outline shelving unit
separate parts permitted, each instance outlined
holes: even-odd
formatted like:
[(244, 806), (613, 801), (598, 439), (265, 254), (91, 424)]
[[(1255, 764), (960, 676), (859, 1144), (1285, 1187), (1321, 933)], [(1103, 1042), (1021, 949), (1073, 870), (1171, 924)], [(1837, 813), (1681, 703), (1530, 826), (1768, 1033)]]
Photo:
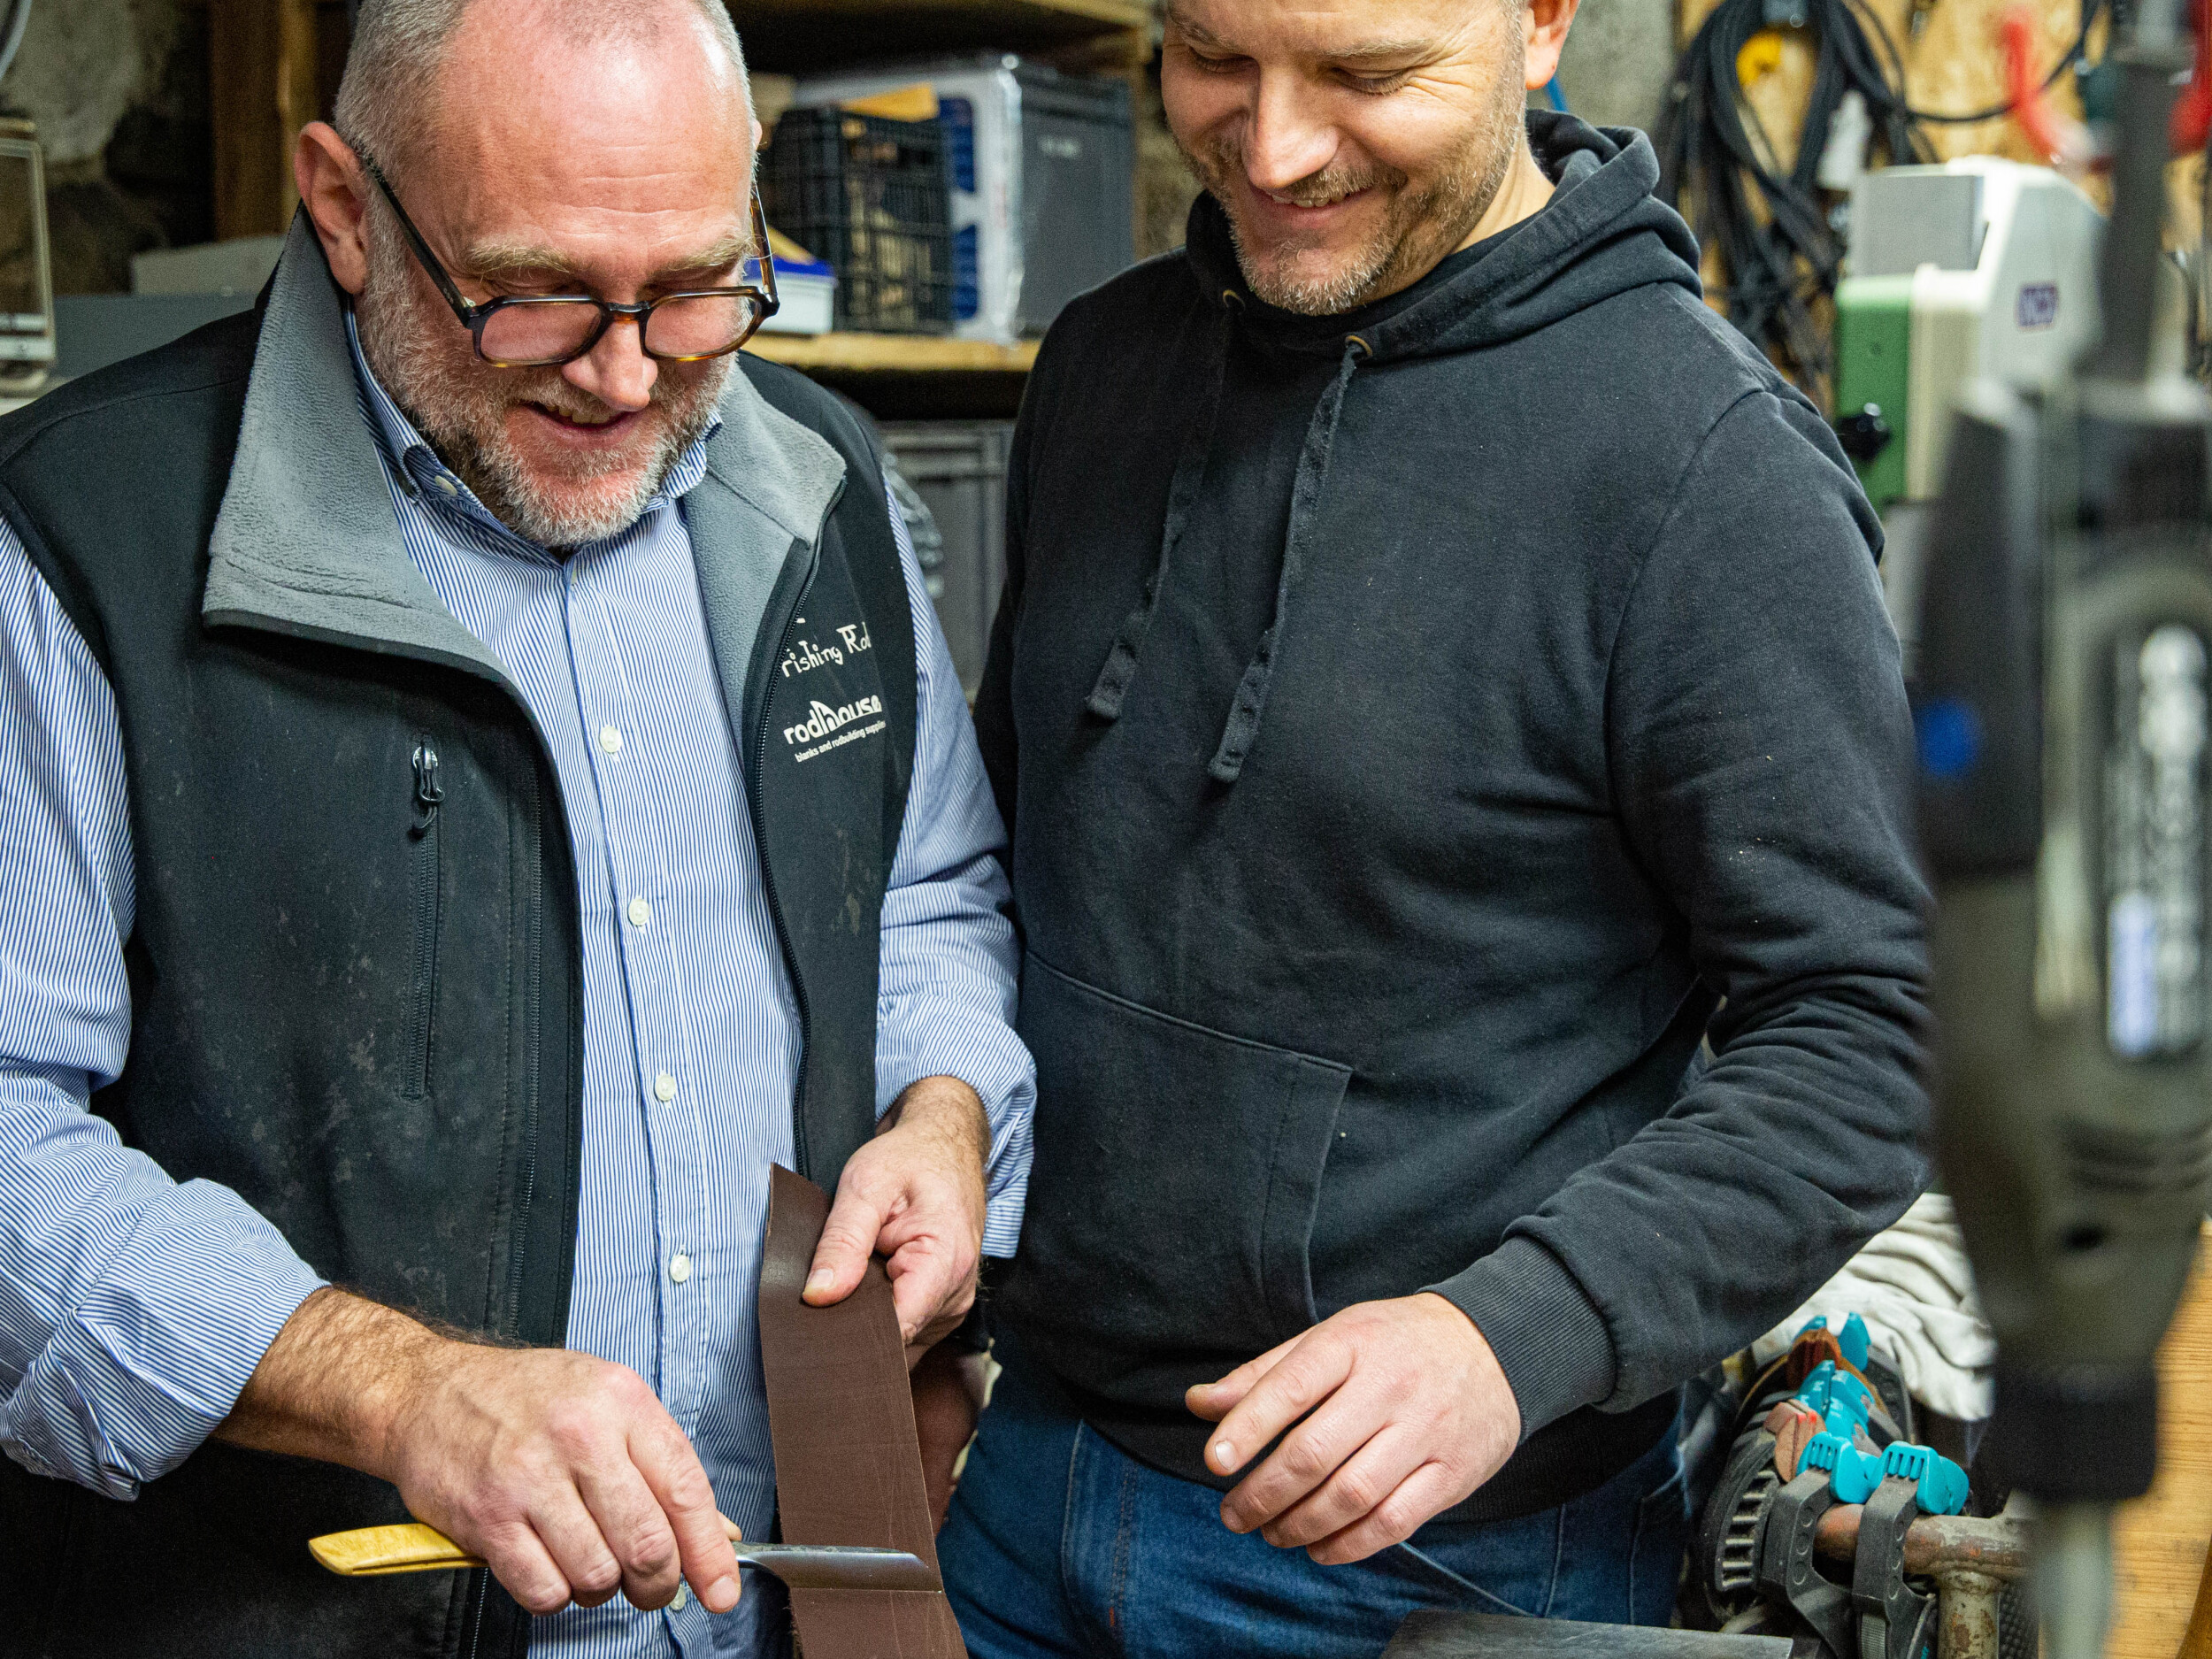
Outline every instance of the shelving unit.
[(1010, 419), (1018, 408), (1024, 380), (1036, 356), (1037, 342), (1011, 345), (937, 336), (833, 333), (814, 336), (768, 334), (757, 335), (745, 349), (768, 360), (785, 364), (848, 396), (882, 419)]
[[(861, 60), (995, 50), (1018, 52), (1071, 72), (1133, 73), (1148, 61), (1154, 48), (1154, 14), (1148, 0), (726, 0), (754, 69), (773, 73), (804, 73)], [(1011, 346), (942, 337), (834, 334), (819, 336), (761, 335), (749, 348), (764, 357), (789, 365), (851, 397), (882, 419), (1010, 419), (1018, 405), (1024, 377), (1035, 358), (1035, 342)]]
[(1025, 373), (1034, 362), (1038, 342), (1025, 342), (1011, 346), (988, 342), (935, 336), (850, 333), (805, 335), (765, 333), (756, 336), (746, 348), (764, 357), (809, 372), (856, 374), (946, 372), (973, 373)]

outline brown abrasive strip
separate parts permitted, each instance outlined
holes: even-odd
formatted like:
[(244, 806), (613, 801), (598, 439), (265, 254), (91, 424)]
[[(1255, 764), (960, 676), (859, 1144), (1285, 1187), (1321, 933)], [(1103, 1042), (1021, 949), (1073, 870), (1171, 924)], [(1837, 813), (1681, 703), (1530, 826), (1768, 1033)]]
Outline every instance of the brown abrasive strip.
[[(881, 1262), (872, 1261), (859, 1287), (845, 1301), (826, 1308), (809, 1307), (801, 1296), (830, 1207), (825, 1193), (801, 1176), (779, 1167), (772, 1170), (768, 1232), (758, 1296), (759, 1329), (775, 1463), (780, 1535), (788, 1543), (881, 1547), (909, 1551), (938, 1571), (908, 1375), (890, 1286)], [(949, 1601), (939, 1591), (795, 1590), (790, 1596), (804, 1659), (967, 1659)]]

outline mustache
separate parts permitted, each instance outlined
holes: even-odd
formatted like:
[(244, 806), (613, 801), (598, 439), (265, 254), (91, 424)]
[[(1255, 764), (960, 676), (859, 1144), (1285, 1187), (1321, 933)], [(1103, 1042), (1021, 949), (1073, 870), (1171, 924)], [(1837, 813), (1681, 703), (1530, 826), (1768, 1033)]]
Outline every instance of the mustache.
[[(1302, 207), (1317, 206), (1378, 185), (1389, 188), (1402, 188), (1408, 176), (1394, 169), (1371, 164), (1365, 165), (1330, 165), (1269, 194)], [(1206, 183), (1217, 187), (1237, 173), (1248, 175), (1241, 142), (1226, 137), (1202, 146), (1194, 157)]]
[[(579, 424), (594, 425), (609, 421), (624, 412), (575, 388), (557, 368), (508, 372), (517, 377), (498, 389), (501, 400), (508, 408), (525, 403), (535, 405)], [(689, 400), (690, 388), (674, 386), (665, 376), (652, 389), (649, 409), (664, 413)]]

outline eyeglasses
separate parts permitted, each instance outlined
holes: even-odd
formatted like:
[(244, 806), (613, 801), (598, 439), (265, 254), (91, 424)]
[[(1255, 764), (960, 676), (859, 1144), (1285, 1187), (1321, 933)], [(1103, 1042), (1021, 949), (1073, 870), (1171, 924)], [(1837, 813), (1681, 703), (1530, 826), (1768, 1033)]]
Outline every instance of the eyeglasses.
[(563, 365), (590, 352), (618, 317), (635, 319), (644, 355), (664, 362), (697, 362), (736, 351), (780, 306), (764, 214), (757, 191), (751, 199), (752, 234), (764, 286), (744, 285), (672, 292), (643, 303), (617, 303), (587, 295), (514, 296), (477, 303), (466, 300), (402, 206), (379, 165), (365, 152), (357, 152), (361, 164), (392, 207), (415, 255), (461, 323), (471, 331), (478, 357), (495, 367), (517, 368)]

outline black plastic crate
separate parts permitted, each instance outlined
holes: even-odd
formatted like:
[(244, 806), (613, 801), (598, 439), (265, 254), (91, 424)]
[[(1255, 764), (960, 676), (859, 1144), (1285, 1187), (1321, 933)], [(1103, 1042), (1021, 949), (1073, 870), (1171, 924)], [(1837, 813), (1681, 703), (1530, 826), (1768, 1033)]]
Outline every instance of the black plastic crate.
[(777, 229), (831, 265), (836, 273), (835, 319), (839, 329), (942, 334), (951, 328), (954, 283), (945, 136), (938, 123), (896, 121), (828, 108), (791, 109), (781, 116), (761, 163), (761, 187), (767, 218)]

